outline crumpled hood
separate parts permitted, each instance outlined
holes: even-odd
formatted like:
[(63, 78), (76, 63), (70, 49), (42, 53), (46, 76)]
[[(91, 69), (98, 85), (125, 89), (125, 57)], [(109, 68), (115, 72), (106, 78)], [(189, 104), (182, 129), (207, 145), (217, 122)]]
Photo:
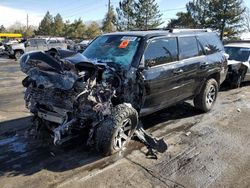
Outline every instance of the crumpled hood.
[(36, 52), (27, 53), (22, 56), (20, 60), (20, 64), (22, 72), (23, 72), (29, 76), (33, 81), (35, 81), (38, 87), (40, 86), (45, 88), (49, 88), (53, 86), (53, 87), (64, 90), (68, 90), (72, 88), (74, 84), (79, 77), (75, 71), (71, 70), (67, 67), (66, 69), (64, 62), (75, 64), (81, 62), (85, 62), (85, 61), (89, 62), (86, 57), (80, 54), (73, 55), (72, 57), (68, 57), (59, 61), (58, 61), (54, 58), (44, 52), (40, 51), (36, 51)]
[(250, 69), (250, 65), (249, 62), (244, 62), (233, 60), (228, 60), (228, 65), (242, 64), (246, 66), (246, 68), (247, 66), (249, 70)]

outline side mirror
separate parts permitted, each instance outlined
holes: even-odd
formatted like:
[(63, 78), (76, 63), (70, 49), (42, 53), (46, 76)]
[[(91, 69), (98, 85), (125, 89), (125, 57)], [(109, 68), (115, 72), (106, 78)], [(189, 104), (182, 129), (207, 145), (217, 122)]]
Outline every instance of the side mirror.
[(26, 47), (30, 46), (30, 42), (28, 40), (25, 44), (25, 48)]
[(210, 52), (212, 50), (210, 48), (206, 46), (205, 49), (206, 52)]
[(156, 63), (156, 61), (154, 60), (150, 60), (146, 61), (146, 66), (151, 67), (155, 65)]

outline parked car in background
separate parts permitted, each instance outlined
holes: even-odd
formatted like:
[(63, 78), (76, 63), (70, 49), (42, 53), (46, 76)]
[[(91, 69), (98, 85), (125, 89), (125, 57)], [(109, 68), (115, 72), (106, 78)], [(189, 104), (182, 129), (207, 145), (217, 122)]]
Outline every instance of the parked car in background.
[(4, 49), (4, 45), (1, 41), (0, 43), (0, 55), (2, 55), (4, 51), (5, 47)]
[(225, 50), (228, 55), (229, 55), (228, 64), (228, 73), (226, 81), (229, 82), (232, 88), (238, 88), (243, 81), (250, 81), (250, 63), (249, 65), (250, 59), (250, 41), (234, 41), (227, 43), (225, 46)]
[(194, 99), (194, 106), (204, 112), (210, 111), (215, 103), (220, 84), (224, 81), (227, 73), (227, 59), (225, 55), (224, 48), (216, 33), (205, 30), (175, 30), (139, 31), (108, 33), (94, 39), (82, 54), (64, 50), (58, 50), (56, 58), (52, 58), (49, 52), (33, 52), (23, 55), (20, 61), (21, 69), (27, 76), (23, 81), (23, 86), (26, 87), (25, 96), (26, 105), (34, 116), (33, 121), (33, 130), (39, 132), (38, 128), (44, 127), (52, 136), (55, 144), (61, 144), (81, 133), (81, 131), (89, 133), (88, 144), (107, 155), (124, 150), (138, 126), (138, 118), (155, 112), (188, 99)]
[(84, 51), (92, 40), (84, 40), (79, 43), (75, 44), (74, 49), (74, 51), (81, 53)]
[(6, 44), (5, 47), (5, 53), (11, 58), (19, 59), (23, 53), (27, 52), (40, 50), (43, 51), (48, 50), (52, 48), (67, 48), (67, 44), (65, 43), (65, 39), (61, 37), (56, 38), (56, 37), (52, 38), (33, 38), (26, 40), (22, 40), (21, 42), (14, 44)]
[(65, 40), (65, 41), (67, 45), (67, 49), (72, 50), (74, 50), (75, 42), (72, 40), (69, 39)]
[(16, 40), (18, 39), (11, 39), (13, 38), (10, 39), (9, 38), (2, 40), (0, 43), (0, 55), (6, 54), (5, 53), (5, 46), (8, 45), (17, 44), (20, 42), (18, 40), (22, 41), (21, 40), (21, 39)]

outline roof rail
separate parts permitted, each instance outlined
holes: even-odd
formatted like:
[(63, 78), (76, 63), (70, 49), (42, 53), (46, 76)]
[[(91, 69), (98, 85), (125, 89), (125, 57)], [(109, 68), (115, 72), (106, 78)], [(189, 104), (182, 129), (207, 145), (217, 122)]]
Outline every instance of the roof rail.
[(189, 32), (212, 32), (212, 30), (210, 29), (167, 29), (171, 32), (174, 33)]
[(177, 28), (159, 28), (143, 29), (138, 29), (136, 28), (129, 31), (167, 31), (173, 33), (180, 33), (184, 32), (188, 33), (193, 32), (212, 32), (212, 29), (191, 29), (185, 28), (181, 29)]
[(163, 31), (166, 29), (162, 28), (155, 28), (145, 29), (141, 29), (135, 28), (128, 31)]
[(222, 44), (236, 43), (250, 43), (250, 40), (226, 40), (222, 42), (224, 43)]

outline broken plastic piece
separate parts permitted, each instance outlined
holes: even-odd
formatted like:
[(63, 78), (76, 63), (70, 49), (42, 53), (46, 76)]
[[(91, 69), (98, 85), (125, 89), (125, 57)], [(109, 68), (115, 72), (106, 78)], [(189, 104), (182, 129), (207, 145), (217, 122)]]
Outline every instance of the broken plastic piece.
[(138, 128), (135, 132), (135, 134), (148, 148), (149, 149), (148, 154), (152, 155), (152, 151), (155, 150), (158, 152), (162, 153), (166, 151), (168, 147), (167, 146), (167, 145), (163, 139), (159, 139), (155, 138), (151, 135), (145, 131), (141, 125), (140, 123), (138, 127)]

